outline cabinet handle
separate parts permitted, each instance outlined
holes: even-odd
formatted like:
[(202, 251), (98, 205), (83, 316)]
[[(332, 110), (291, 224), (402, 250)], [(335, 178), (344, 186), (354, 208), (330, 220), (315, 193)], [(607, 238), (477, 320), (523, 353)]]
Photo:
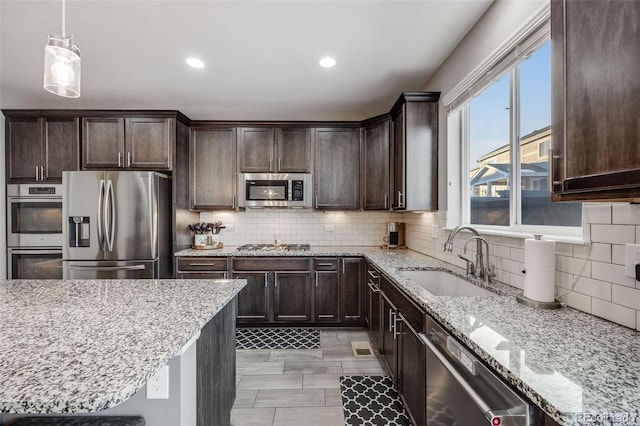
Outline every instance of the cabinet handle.
[(315, 207), (317, 210), (318, 206), (318, 197), (316, 194), (315, 199)]
[(282, 168), (281, 165), (281, 158), (278, 158), (278, 172), (280, 172)]
[(35, 180), (38, 181), (39, 179), (39, 168), (37, 165), (35, 168)]
[(384, 199), (384, 209), (388, 209), (388, 194), (385, 194)]
[(118, 167), (122, 167), (122, 156), (121, 152), (118, 152)]
[(342, 273), (345, 274), (346, 274), (346, 263), (343, 259), (342, 261)]
[(318, 287), (318, 283), (319, 273), (317, 272), (315, 272), (315, 285), (316, 289)]
[(396, 340), (398, 335), (399, 335), (398, 330), (398, 321), (400, 321), (400, 318), (397, 316), (401, 314), (398, 314), (394, 313), (393, 328), (393, 336), (394, 340)]
[(45, 180), (48, 176), (49, 175), (45, 176), (45, 168), (43, 165), (41, 168), (41, 176), (42, 180)]
[(212, 263), (189, 263), (189, 266), (214, 266), (214, 264)]
[(127, 167), (131, 167), (132, 157), (132, 156), (131, 152), (127, 152)]
[(404, 195), (402, 191), (398, 191), (398, 207), (400, 208), (404, 208)]
[(389, 308), (389, 321), (388, 330), (391, 334), (392, 330), (392, 325), (394, 313), (392, 308)]
[(267, 288), (268, 286), (268, 272), (266, 272), (264, 273), (265, 279), (265, 283), (264, 287)]
[(374, 279), (378, 279), (379, 277), (379, 275), (373, 270), (368, 270), (368, 274)]
[(224, 272), (223, 275), (223, 279), (228, 279), (228, 272)]
[(372, 291), (373, 292), (378, 292), (380, 291), (373, 283), (369, 282), (367, 284)]
[(236, 195), (233, 195), (232, 204), (232, 209), (235, 209), (236, 207)]
[(335, 265), (332, 263), (318, 263), (317, 266), (326, 266), (330, 267)]

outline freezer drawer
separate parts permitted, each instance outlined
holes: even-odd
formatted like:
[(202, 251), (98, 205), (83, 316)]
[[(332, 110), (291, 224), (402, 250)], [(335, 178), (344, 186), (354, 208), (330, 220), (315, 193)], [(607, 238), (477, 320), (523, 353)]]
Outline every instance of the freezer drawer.
[(93, 261), (63, 261), (63, 279), (153, 279), (159, 277), (158, 268), (158, 260), (154, 261), (101, 261), (97, 262)]

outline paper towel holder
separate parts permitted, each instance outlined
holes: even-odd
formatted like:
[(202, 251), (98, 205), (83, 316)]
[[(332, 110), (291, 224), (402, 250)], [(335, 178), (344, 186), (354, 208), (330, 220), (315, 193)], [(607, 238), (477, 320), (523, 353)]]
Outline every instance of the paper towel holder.
[(516, 297), (517, 302), (533, 308), (542, 309), (546, 309), (550, 310), (562, 308), (562, 304), (557, 300), (550, 302), (542, 302), (534, 300), (527, 298), (523, 295), (518, 294)]

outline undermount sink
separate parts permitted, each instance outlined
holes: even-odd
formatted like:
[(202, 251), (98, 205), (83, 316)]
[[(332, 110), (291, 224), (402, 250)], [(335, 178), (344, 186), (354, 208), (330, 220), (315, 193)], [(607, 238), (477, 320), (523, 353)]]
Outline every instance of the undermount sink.
[(473, 284), (465, 280), (447, 272), (430, 270), (401, 270), (401, 274), (410, 279), (420, 286), (436, 296), (496, 296), (496, 294), (490, 291)]

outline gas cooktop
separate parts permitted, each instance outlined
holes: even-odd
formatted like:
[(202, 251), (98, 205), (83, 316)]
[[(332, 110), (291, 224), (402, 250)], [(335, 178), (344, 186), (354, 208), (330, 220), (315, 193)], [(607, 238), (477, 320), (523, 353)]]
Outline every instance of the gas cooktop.
[(246, 244), (237, 248), (238, 251), (310, 251), (310, 245), (308, 244), (250, 244)]

